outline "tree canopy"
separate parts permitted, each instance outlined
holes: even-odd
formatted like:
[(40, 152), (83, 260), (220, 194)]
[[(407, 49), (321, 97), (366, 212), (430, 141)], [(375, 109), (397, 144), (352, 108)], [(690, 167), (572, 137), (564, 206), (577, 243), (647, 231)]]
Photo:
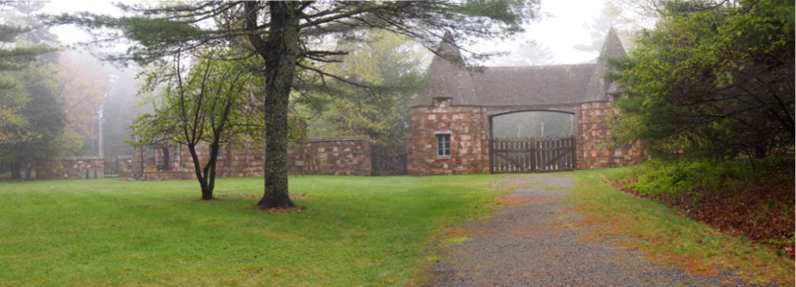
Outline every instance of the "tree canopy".
[(410, 110), (411, 98), (426, 86), (424, 74), (422, 70), (428, 56), (410, 39), (389, 32), (375, 30), (362, 32), (366, 34), (361, 41), (354, 42), (344, 39), (338, 39), (338, 49), (353, 51), (340, 62), (328, 63), (318, 67), (325, 72), (342, 76), (344, 82), (317, 76), (306, 79), (308, 83), (298, 90), (300, 95), (297, 99), (297, 108), (310, 116), (309, 133), (312, 137), (333, 136), (351, 136), (368, 135), (373, 142), (380, 144), (396, 144), (403, 143), (411, 120)]
[(43, 7), (43, 4), (31, 1), (19, 1), (0, 6), (3, 17), (0, 23), (0, 42), (4, 48), (0, 50), (0, 162), (11, 165), (12, 178), (21, 180), (23, 168), (25, 168), (25, 179), (32, 179), (31, 171), (35, 165), (35, 158), (62, 155), (62, 151), (73, 148), (62, 135), (62, 130), (67, 122), (56, 76), (56, 60), (54, 55), (48, 56), (44, 54), (56, 50), (43, 45), (50, 44), (54, 36), (45, 29), (41, 29), (41, 25), (32, 14)]
[(651, 142), (649, 146), (661, 154), (685, 154), (698, 157), (731, 158), (742, 152), (754, 157), (763, 157), (779, 151), (792, 150), (794, 143), (794, 1), (772, 0), (750, 1), (670, 1), (665, 3), (666, 11), (654, 30), (643, 31), (637, 49), (631, 52), (631, 58), (614, 62), (621, 70), (618, 80), (625, 88), (626, 96), (616, 104), (624, 112), (616, 120), (616, 134), (622, 142), (640, 138)]
[[(202, 199), (207, 200), (213, 199), (217, 159), (222, 144), (236, 141), (241, 142), (248, 139), (260, 139), (262, 134), (262, 116), (250, 105), (248, 99), (258, 87), (252, 79), (252, 74), (242, 62), (234, 60), (236, 56), (235, 52), (228, 48), (221, 47), (198, 51), (188, 58), (178, 54), (169, 62), (153, 67), (145, 74), (147, 79), (141, 92), (156, 92), (152, 100), (161, 104), (153, 113), (147, 113), (139, 115), (132, 126), (136, 139), (132, 144), (139, 146), (154, 143), (183, 146), (187, 147), (192, 159), (196, 176), (202, 190)], [(196, 149), (202, 143), (207, 143), (209, 154), (203, 163)]]

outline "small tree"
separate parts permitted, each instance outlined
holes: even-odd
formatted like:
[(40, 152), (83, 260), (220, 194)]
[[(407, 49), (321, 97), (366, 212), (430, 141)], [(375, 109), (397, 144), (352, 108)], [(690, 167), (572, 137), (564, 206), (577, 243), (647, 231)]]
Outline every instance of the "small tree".
[[(98, 73), (89, 73), (81, 63), (77, 63), (68, 57), (65, 52), (60, 57), (58, 69), (58, 79), (61, 89), (60, 97), (64, 100), (66, 115), (68, 123), (64, 131), (64, 138), (73, 138), (77, 140), (79, 146), (87, 147), (86, 143), (90, 143), (98, 138), (97, 124), (100, 119), (96, 109), (101, 105), (105, 103), (107, 95), (111, 87), (109, 82), (98, 80), (103, 78)], [(94, 149), (89, 152), (94, 153), (98, 151)], [(84, 147), (83, 152), (87, 151)]]
[[(196, 52), (194, 65), (187, 64), (180, 53), (169, 62), (163, 63), (145, 74), (146, 80), (142, 92), (151, 92), (162, 87), (158, 98), (152, 100), (162, 102), (153, 114), (143, 114), (137, 117), (132, 127), (138, 139), (133, 144), (140, 146), (152, 142), (162, 142), (172, 145), (179, 145), (187, 147), (192, 159), (195, 174), (200, 185), (203, 200), (213, 199), (217, 160), (221, 145), (238, 140), (255, 137), (262, 126), (253, 110), (246, 106), (246, 97), (251, 94), (251, 82), (252, 74), (242, 67), (240, 62), (228, 59), (234, 54), (228, 48), (213, 48)], [(209, 150), (209, 157), (203, 163), (195, 148), (202, 142), (206, 142)]]

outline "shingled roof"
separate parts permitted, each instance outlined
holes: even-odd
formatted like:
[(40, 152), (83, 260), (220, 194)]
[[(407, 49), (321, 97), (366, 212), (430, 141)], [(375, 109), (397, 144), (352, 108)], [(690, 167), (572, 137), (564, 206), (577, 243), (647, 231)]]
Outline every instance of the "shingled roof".
[(483, 73), (473, 73), (472, 77), (476, 92), (478, 105), (489, 106), (532, 105), (542, 105), (576, 103), (583, 102), (588, 88), (590, 78), (595, 64), (538, 66), (518, 67), (485, 67)]
[(453, 105), (502, 106), (524, 105), (525, 106), (571, 104), (607, 99), (606, 93), (612, 85), (602, 78), (609, 71), (604, 59), (624, 57), (625, 53), (618, 38), (612, 29), (608, 34), (597, 63), (591, 64), (516, 67), (486, 67), (481, 71), (470, 72), (461, 63), (461, 56), (450, 34), (446, 33), (428, 70), (429, 88), (413, 99), (413, 106), (432, 106), (434, 98), (451, 98)]
[(461, 55), (450, 33), (446, 32), (439, 46), (436, 54), (427, 72), (429, 80), (429, 86), (424, 95), (425, 99), (421, 105), (431, 105), (434, 97), (451, 98), (453, 102), (459, 105), (478, 105), (475, 101), (476, 96), (470, 76), (467, 70), (464, 66)]

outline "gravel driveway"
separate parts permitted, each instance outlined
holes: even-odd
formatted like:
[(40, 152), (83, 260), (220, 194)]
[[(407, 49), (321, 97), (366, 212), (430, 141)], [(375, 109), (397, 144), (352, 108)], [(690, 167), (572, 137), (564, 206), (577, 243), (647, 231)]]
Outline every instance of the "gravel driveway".
[(576, 182), (568, 176), (545, 175), (507, 178), (500, 183), (519, 187), (512, 194), (501, 200), (512, 203), (492, 217), (487, 219), (463, 224), (447, 234), (447, 239), (440, 243), (441, 249), (437, 262), (433, 267), (431, 279), (423, 285), (430, 286), (747, 286), (728, 271), (716, 276), (696, 276), (669, 266), (654, 264), (637, 252), (616, 247), (607, 242), (595, 242), (589, 227), (577, 224), (583, 217), (572, 210), (571, 205), (561, 201)]

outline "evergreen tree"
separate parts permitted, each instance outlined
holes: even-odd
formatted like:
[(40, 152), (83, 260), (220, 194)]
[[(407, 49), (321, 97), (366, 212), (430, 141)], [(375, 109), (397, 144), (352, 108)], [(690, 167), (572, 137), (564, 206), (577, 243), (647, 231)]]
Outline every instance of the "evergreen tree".
[(637, 137), (645, 140), (662, 155), (674, 153), (719, 159), (731, 159), (741, 152), (760, 158), (791, 150), (794, 145), (794, 31), (794, 1), (768, 0), (734, 2), (676, 1), (667, 2), (664, 16), (654, 30), (645, 32), (629, 58), (615, 63), (622, 71), (617, 80), (625, 86), (626, 96), (616, 103), (624, 113), (616, 120), (617, 130), (632, 130), (628, 133), (617, 133), (620, 141), (630, 142)]
[(403, 143), (408, 128), (411, 122), (410, 107), (412, 97), (425, 87), (425, 77), (421, 69), (425, 54), (420, 51), (415, 43), (406, 38), (389, 32), (375, 30), (368, 31), (362, 42), (350, 42), (344, 39), (338, 40), (338, 49), (353, 51), (340, 62), (331, 63), (320, 67), (324, 72), (342, 76), (345, 80), (328, 79), (328, 85), (319, 85), (320, 78), (313, 78), (297, 99), (300, 108), (308, 109), (308, 114), (318, 114), (310, 123), (309, 128), (312, 137), (328, 136), (359, 135), (368, 135), (373, 142), (385, 145)]
[(4, 9), (3, 13), (9, 15), (0, 26), (0, 41), (9, 43), (12, 48), (0, 51), (0, 74), (5, 89), (0, 89), (0, 98), (4, 100), (0, 104), (0, 162), (10, 165), (13, 179), (22, 179), (23, 170), (26, 179), (32, 179), (32, 171), (35, 167), (36, 159), (58, 155), (60, 151), (69, 145), (61, 136), (66, 120), (62, 101), (59, 97), (59, 87), (56, 79), (55, 56), (46, 57), (40, 61), (38, 56), (53, 49), (37, 46), (51, 41), (54, 37), (42, 28), (38, 21), (32, 14), (43, 7), (42, 3), (24, 2), (13, 2), (12, 9)]

